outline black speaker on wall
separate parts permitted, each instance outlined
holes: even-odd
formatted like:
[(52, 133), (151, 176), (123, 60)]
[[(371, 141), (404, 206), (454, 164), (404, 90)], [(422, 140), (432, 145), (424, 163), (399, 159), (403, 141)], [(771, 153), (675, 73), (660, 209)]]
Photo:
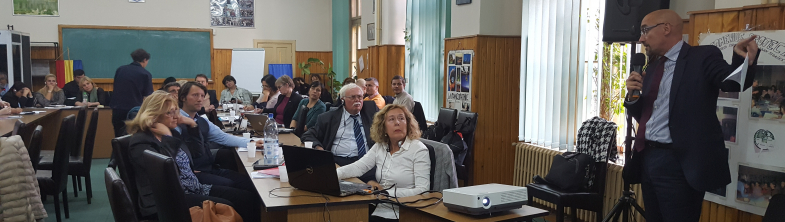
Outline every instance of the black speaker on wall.
[(603, 37), (602, 41), (607, 42), (636, 42), (640, 37), (640, 25), (643, 17), (651, 12), (661, 9), (669, 9), (670, 0), (606, 0), (603, 33)]

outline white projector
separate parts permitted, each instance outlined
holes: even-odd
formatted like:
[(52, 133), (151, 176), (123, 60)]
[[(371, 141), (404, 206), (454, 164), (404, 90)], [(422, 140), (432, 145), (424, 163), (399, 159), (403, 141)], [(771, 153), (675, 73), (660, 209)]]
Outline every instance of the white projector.
[(487, 184), (443, 190), (443, 201), (448, 210), (473, 215), (487, 214), (521, 208), (522, 206), (527, 204), (528, 198), (527, 189), (524, 187), (513, 186), (500, 184)]

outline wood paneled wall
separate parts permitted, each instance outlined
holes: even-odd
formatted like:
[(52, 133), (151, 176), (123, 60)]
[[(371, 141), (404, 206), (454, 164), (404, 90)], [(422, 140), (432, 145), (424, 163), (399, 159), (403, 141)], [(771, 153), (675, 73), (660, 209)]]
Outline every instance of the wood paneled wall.
[[(777, 4), (767, 4), (763, 5), (757, 5), (734, 8), (700, 11), (688, 12), (690, 15), (688, 34), (690, 35), (689, 43), (692, 45), (698, 45), (701, 33), (714, 33), (743, 31), (748, 25), (755, 30), (780, 30), (785, 29), (785, 5)], [(757, 222), (762, 220), (761, 216), (738, 210), (737, 209), (708, 201), (704, 201), (702, 209), (701, 220), (703, 222), (715, 221), (728, 222)]]
[(740, 8), (732, 8), (712, 10), (688, 12), (690, 15), (689, 25), (691, 26), (689, 44), (694, 45), (698, 45), (700, 34), (709, 32), (714, 33), (743, 31), (748, 25), (755, 30), (780, 30), (785, 29), (785, 5), (777, 4), (760, 5), (747, 6)]
[[(471, 95), (472, 100), (471, 111), (478, 113), (478, 123), (475, 136), (474, 151), (473, 184), (499, 183), (506, 184), (513, 184), (514, 149), (509, 145), (518, 141), (519, 97), (518, 93), (510, 93), (510, 89), (514, 91), (520, 89), (519, 79), (521, 44), (520, 36), (480, 36), (473, 36), (445, 39), (445, 62), (449, 51), (454, 50), (473, 49), (475, 53), (471, 80), (472, 84)], [(445, 63), (445, 74), (447, 68)]]
[(395, 95), (392, 91), (390, 82), (393, 76), (397, 75), (404, 76), (405, 64), (405, 45), (382, 45), (380, 46), (370, 46), (366, 49), (358, 50), (357, 57), (363, 56), (365, 63), (365, 68), (362, 72), (358, 72), (358, 78), (362, 78), (375, 77), (379, 82), (379, 93), (382, 95), (387, 95), (391, 96)]
[[(301, 69), (296, 65), (302, 62), (306, 62), (310, 58), (316, 58), (321, 60), (326, 66), (333, 63), (333, 55), (332, 51), (297, 51), (295, 54), (295, 70), (294, 77), (303, 77), (301, 73)], [(319, 66), (312, 66), (310, 69), (311, 73), (320, 74), (327, 73), (327, 70)], [(310, 77), (303, 79), (307, 80), (305, 81), (310, 83)]]
[(59, 56), (57, 48), (52, 46), (51, 47), (37, 46), (32, 46), (31, 49), (31, 59), (34, 60), (54, 60)]

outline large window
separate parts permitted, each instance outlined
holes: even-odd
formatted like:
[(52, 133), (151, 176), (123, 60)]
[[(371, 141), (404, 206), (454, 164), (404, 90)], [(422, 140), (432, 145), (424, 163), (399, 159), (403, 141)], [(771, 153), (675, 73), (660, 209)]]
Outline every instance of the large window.
[(360, 49), (361, 35), (361, 30), (362, 25), (361, 18), (361, 0), (351, 0), (351, 18), (350, 22), (352, 35), (351, 33), (350, 55), (351, 67), (352, 73), (350, 77), (355, 77), (359, 71), (357, 50)]

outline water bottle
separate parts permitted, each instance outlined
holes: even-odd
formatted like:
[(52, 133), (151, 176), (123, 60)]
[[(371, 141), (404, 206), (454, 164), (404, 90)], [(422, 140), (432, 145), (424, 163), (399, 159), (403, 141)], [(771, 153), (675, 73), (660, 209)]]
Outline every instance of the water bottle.
[(280, 160), (282, 156), (278, 141), (278, 128), (272, 113), (268, 114), (268, 119), (265, 125), (264, 132), (264, 160), (265, 164), (270, 165), (278, 165)]
[(83, 98), (82, 102), (83, 106), (87, 106), (88, 98), (88, 94), (85, 92), (83, 92)]

